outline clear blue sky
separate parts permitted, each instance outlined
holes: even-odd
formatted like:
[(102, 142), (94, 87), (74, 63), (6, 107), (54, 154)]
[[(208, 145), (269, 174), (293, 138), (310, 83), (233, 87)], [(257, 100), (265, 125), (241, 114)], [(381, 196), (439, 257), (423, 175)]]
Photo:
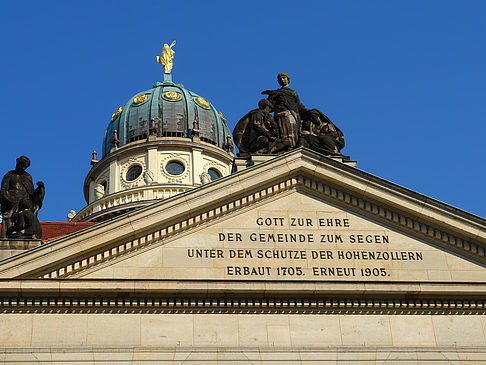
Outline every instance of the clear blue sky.
[(151, 88), (154, 82), (162, 80), (162, 67), (154, 61), (164, 44), (176, 39), (173, 79), (210, 101), (228, 119), (231, 129), (241, 117), (256, 106), (262, 90), (277, 88), (276, 75), (283, 70), (290, 75), (292, 88), (299, 92), (302, 101), (307, 107), (321, 109), (344, 133), (347, 145), (342, 152), (357, 160), (360, 169), (475, 214), (486, 217), (485, 167), (486, 77), (486, 1), (238, 1), (0, 1), (1, 56), (0, 61), (1, 175), (15, 167), (15, 159), (24, 153), (33, 161), (29, 170), (35, 181), (42, 180), (46, 185), (46, 197), (38, 218), (44, 221), (65, 221), (68, 210), (84, 208), (83, 185), (93, 150), (100, 151), (104, 132), (113, 112), (136, 93)]

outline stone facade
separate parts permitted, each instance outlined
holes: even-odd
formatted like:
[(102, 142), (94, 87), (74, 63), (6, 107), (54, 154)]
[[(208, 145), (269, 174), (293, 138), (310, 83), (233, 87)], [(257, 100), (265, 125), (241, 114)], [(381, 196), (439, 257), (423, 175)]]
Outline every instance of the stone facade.
[(286, 363), (290, 364), (329, 363), (409, 364), (434, 363), (480, 363), (486, 361), (486, 224), (484, 220), (380, 179), (342, 163), (302, 149), (245, 168), (233, 174), (4, 260), (0, 262), (1, 315), (0, 358), (4, 361), (147, 363)]

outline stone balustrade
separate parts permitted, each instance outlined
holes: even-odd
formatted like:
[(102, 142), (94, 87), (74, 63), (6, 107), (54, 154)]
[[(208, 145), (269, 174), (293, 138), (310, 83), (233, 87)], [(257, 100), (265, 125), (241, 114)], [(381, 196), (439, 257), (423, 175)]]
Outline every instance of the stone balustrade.
[(148, 201), (164, 199), (183, 192), (189, 190), (192, 186), (171, 184), (169, 185), (151, 185), (140, 187), (111, 194), (93, 202), (80, 211), (73, 219), (72, 221), (89, 221), (91, 216), (95, 215), (99, 216), (102, 212), (114, 207), (122, 205), (128, 205), (131, 207), (145, 206)]

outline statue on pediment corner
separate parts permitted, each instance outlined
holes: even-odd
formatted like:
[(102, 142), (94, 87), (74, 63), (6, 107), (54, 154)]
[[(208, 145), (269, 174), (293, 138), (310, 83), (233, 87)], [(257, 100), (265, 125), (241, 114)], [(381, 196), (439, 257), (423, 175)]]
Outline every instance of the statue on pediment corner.
[(39, 181), (35, 190), (31, 175), (25, 171), (30, 165), (30, 160), (26, 156), (22, 156), (16, 159), (16, 168), (4, 175), (1, 185), (0, 196), (1, 211), (3, 218), (1, 233), (1, 238), (24, 239), (40, 239), (42, 235), (41, 229), (37, 214), (42, 205), (43, 200), (45, 193), (44, 183)]

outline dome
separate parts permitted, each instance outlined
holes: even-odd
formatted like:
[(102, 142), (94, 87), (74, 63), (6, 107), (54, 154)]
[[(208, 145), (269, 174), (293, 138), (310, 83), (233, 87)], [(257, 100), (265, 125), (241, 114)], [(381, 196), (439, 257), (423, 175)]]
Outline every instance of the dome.
[(103, 157), (97, 162), (95, 154), (91, 163), (92, 167), (86, 177), (84, 185), (84, 195), (88, 205), (72, 218), (72, 221), (102, 221), (146, 205), (158, 200), (167, 198), (231, 174), (235, 148), (231, 134), (222, 115), (204, 98), (186, 89), (180, 84), (173, 83), (170, 74), (164, 74), (164, 83), (156, 82), (153, 88), (136, 94), (123, 106), (116, 110), (105, 132), (103, 143)]
[(181, 137), (190, 138), (194, 136), (199, 137), (201, 141), (206, 142), (224, 149), (234, 150), (234, 145), (231, 134), (221, 113), (217, 112), (213, 105), (200, 96), (184, 88), (182, 84), (174, 84), (171, 79), (171, 75), (166, 74), (163, 83), (158, 82), (154, 84), (153, 88), (136, 94), (122, 107), (118, 108), (114, 114), (106, 130), (103, 143), (103, 158), (115, 146), (114, 139), (114, 131), (117, 130), (118, 147), (146, 138), (150, 135), (154, 135), (158, 137)]

